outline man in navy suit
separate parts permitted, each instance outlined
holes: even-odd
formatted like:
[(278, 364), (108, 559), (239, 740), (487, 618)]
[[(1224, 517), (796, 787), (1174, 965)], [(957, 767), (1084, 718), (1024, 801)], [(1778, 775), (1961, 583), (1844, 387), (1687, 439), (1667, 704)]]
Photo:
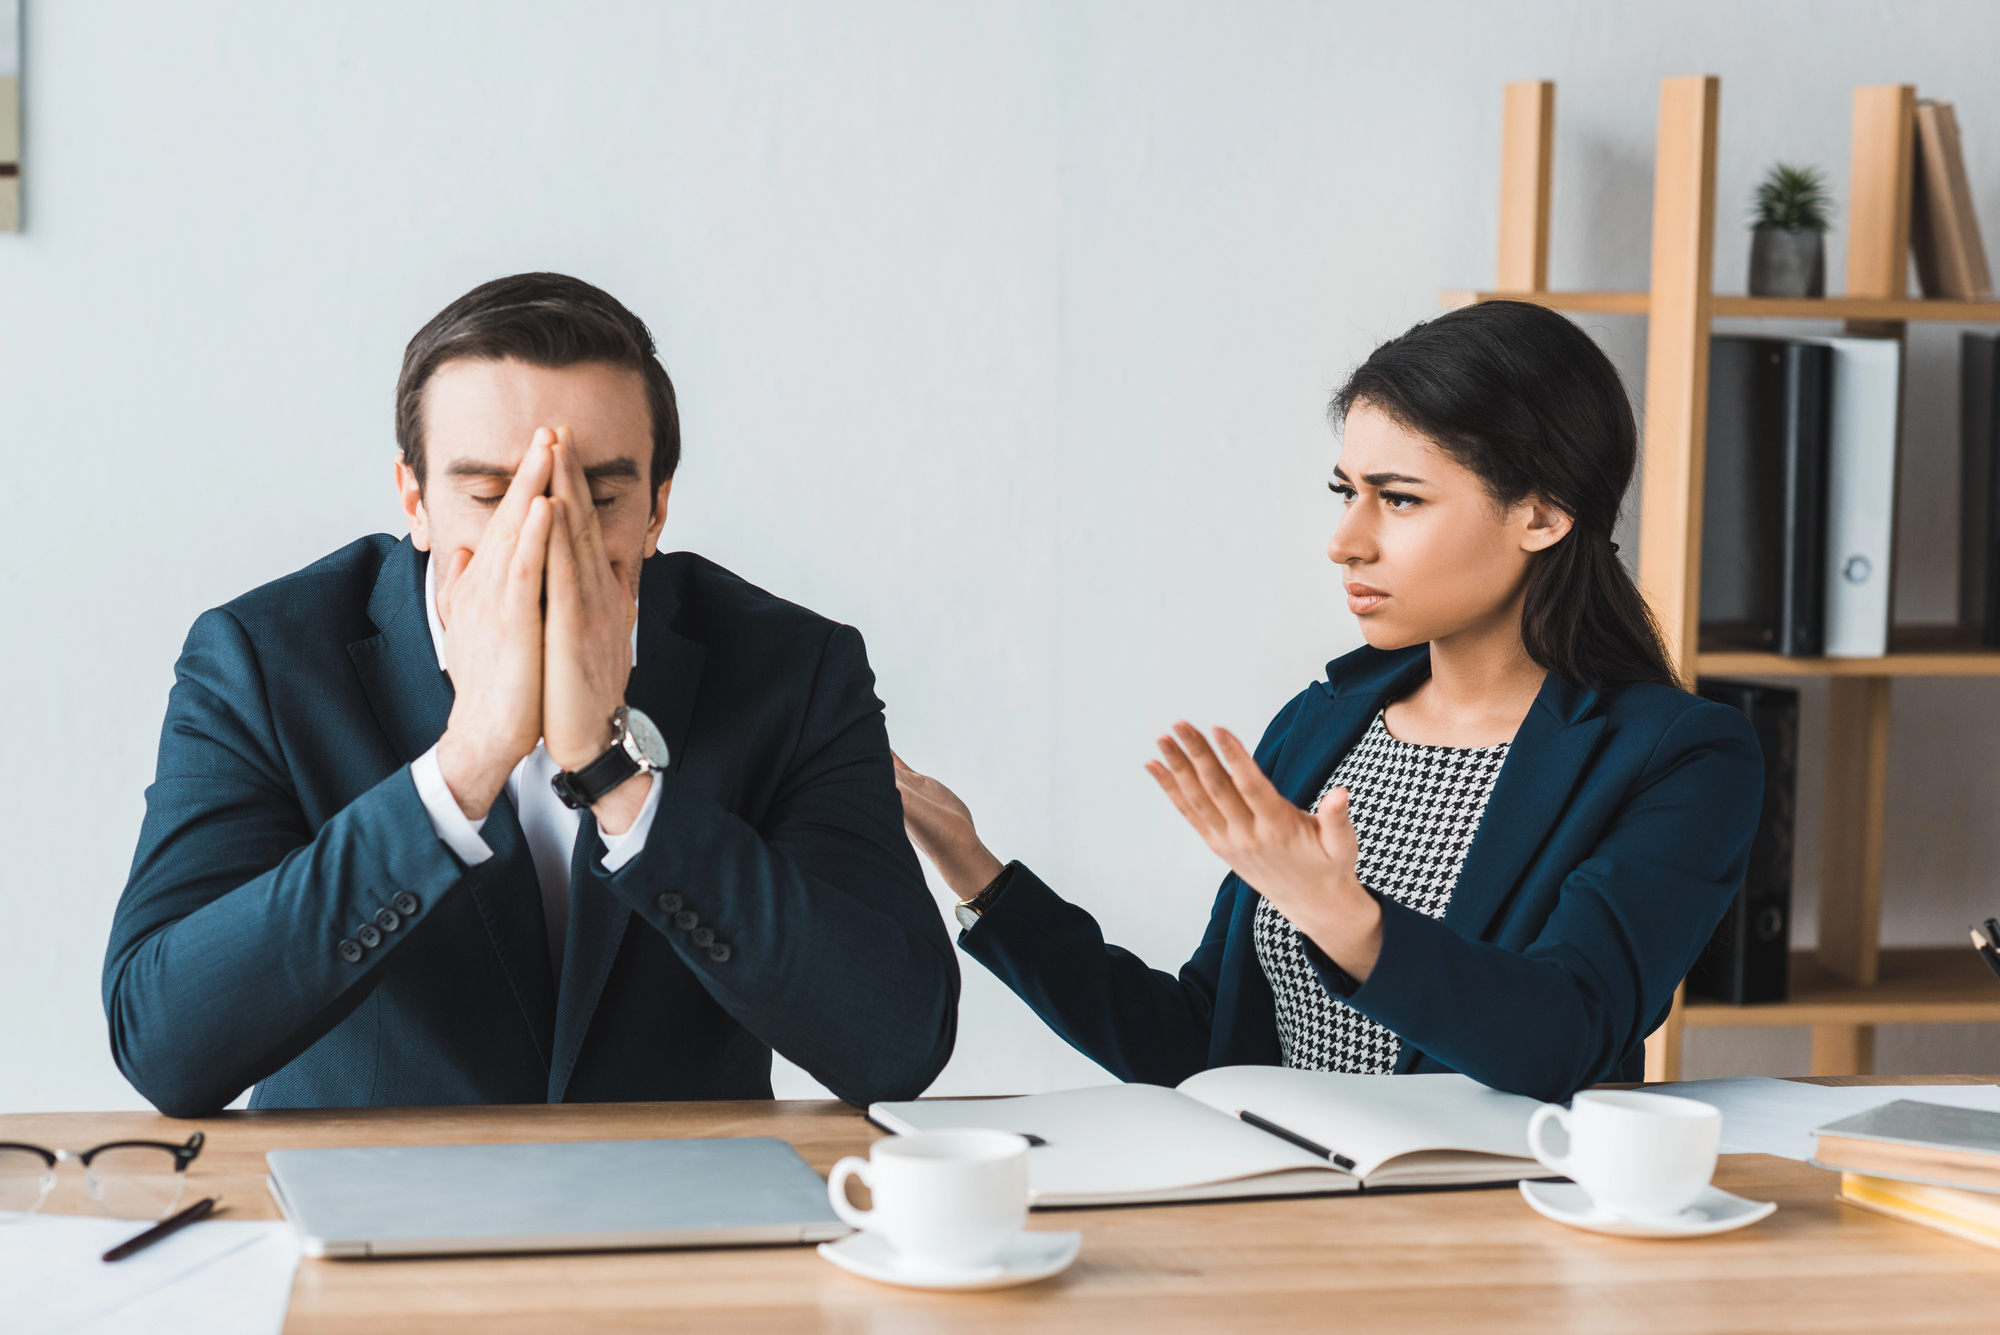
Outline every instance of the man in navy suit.
[(694, 554), (657, 552), (681, 441), (673, 391), (644, 324), (604, 292), (563, 275), (527, 274), (485, 284), (443, 310), (408, 345), (397, 392), (398, 483), (411, 537), (369, 536), (199, 618), (177, 666), (145, 821), (107, 951), (102, 988), (115, 1058), (138, 1089), (171, 1116), (210, 1114), (254, 1084), (253, 1107), (768, 1098), (774, 1049), (852, 1102), (916, 1097), (946, 1064), (954, 1041), (959, 978), (953, 952), (904, 832), (880, 702), (858, 633), (769, 595)]

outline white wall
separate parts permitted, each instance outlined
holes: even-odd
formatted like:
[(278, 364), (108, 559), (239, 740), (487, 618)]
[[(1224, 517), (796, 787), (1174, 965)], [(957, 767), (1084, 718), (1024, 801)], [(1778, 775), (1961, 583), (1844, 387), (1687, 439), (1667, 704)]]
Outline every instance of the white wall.
[[(391, 388), (403, 341), (443, 303), (484, 278), (533, 267), (568, 270), (608, 287), (653, 324), (682, 395), (688, 449), (667, 537), (866, 632), (897, 747), (968, 797), (992, 843), (1098, 912), (1113, 936), (1171, 970), (1197, 940), (1220, 871), (1138, 768), (1160, 726), (1182, 715), (1251, 732), (1357, 637), (1320, 550), (1334, 512), (1322, 486), (1335, 452), (1320, 410), (1346, 366), (1433, 308), (1438, 287), (1491, 282), (1501, 82), (1560, 80), (1554, 274), (1559, 285), (1643, 286), (1656, 79), (1702, 70), (1724, 75), (1719, 284), (1740, 288), (1748, 242), (1736, 225), (1756, 172), (1776, 156), (1824, 164), (1844, 195), (1850, 87), (1901, 79), (1957, 101), (1986, 218), (2000, 221), (2000, 100), (1989, 75), (2000, 12), (1982, 3), (1112, 4), (496, 4), (29, 3), (25, 20), (26, 233), (0, 237), (0, 429), (12, 510), (0, 534), (0, 697), (12, 706), (0, 782), (0, 1110), (135, 1106), (108, 1056), (97, 986), (103, 942), (137, 831), (174, 655), (196, 614), (370, 530), (400, 531), (389, 482)], [(1888, 936), (1940, 942), (1994, 905), (1996, 683), (1899, 686)], [(969, 960), (959, 1053), (939, 1092), (1024, 1091), (1096, 1076)], [(1904, 512), (1934, 530), (1916, 597), (1941, 579), (1954, 507), (1948, 406), (1914, 450)], [(1884, 1058), (1994, 1070), (2000, 1043), (1974, 1028)], [(1696, 1065), (1782, 1066), (1799, 1036), (1700, 1042)], [(1643, 374), (1643, 329), (1607, 320), (1602, 332), (1630, 377)]]

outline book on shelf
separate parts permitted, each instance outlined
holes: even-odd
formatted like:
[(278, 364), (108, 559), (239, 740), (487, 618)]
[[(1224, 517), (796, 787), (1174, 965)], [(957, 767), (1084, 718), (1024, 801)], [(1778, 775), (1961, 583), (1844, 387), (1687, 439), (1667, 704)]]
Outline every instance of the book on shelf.
[(1748, 718), (1759, 741), (1765, 774), (1762, 808), (1745, 875), (1725, 915), (1686, 979), (1688, 995), (1738, 1005), (1783, 1001), (1788, 994), (1789, 938), (1795, 824), (1799, 695), (1797, 689), (1702, 676), (1697, 682), (1697, 694), (1740, 710)]
[(1830, 657), (1878, 657), (1887, 653), (1892, 614), (1894, 532), (1902, 347), (1898, 339), (1832, 337), (1798, 340), (1827, 346), (1833, 356), (1826, 495), (1823, 653)]
[(1842, 1173), (1839, 1200), (1886, 1216), (1926, 1227), (1991, 1247), (2000, 1248), (2000, 1195), (1853, 1173)]
[(1030, 1204), (1036, 1207), (1086, 1206), (1493, 1185), (1547, 1174), (1529, 1154), (1525, 1130), (1538, 1102), (1490, 1089), (1460, 1074), (1352, 1075), (1260, 1066), (1238, 1066), (1201, 1071), (1174, 1088), (1134, 1083), (1007, 1098), (928, 1100), (871, 1104), (869, 1119), (895, 1135), (972, 1128), (1010, 1131), (1029, 1136)]
[(1965, 165), (1955, 112), (1952, 103), (1925, 99), (1916, 108), (1917, 151), (1914, 156), (1911, 240), (1921, 291), (1926, 296), (1975, 301), (1992, 297), (1992, 284)]
[(1900, 1099), (1819, 1127), (1813, 1165), (1848, 1173), (2000, 1195), (2000, 1112)]
[(2000, 336), (1969, 332), (1961, 335), (1961, 506), (1959, 622), (1985, 648), (2000, 648)]
[(1826, 615), (1826, 531), (1833, 349), (1807, 340), (1718, 335), (1711, 339), (1701, 557), (1700, 630), (1703, 641), (1719, 648), (1749, 649), (1791, 656), (1817, 656), (1823, 652)]

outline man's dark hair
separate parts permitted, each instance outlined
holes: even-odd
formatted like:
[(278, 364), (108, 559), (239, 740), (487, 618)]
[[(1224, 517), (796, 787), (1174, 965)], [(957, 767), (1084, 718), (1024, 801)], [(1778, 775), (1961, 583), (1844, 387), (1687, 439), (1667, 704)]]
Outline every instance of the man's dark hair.
[(407, 345), (397, 386), (395, 424), (396, 439), (420, 487), (427, 477), (422, 411), (424, 386), (443, 364), (460, 359), (489, 360), (513, 359), (546, 369), (597, 362), (638, 371), (643, 378), (650, 412), (653, 449), (650, 464), (649, 496), (674, 474), (680, 457), (680, 432), (676, 396), (646, 324), (606, 292), (576, 278), (554, 273), (526, 273), (489, 281), (451, 303), (423, 327)]

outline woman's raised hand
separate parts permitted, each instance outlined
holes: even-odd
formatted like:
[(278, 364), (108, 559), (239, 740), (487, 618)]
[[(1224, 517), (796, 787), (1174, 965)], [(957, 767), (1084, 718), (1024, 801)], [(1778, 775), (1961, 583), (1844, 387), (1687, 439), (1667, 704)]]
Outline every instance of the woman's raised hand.
[(1381, 939), (1381, 908), (1356, 877), (1357, 845), (1344, 788), (1328, 793), (1315, 816), (1300, 810), (1275, 789), (1237, 737), (1217, 727), (1213, 749), (1193, 725), (1181, 721), (1157, 741), (1164, 761), (1147, 761), (1146, 769), (1214, 853), (1355, 979), (1364, 982), (1374, 965)]
[(906, 829), (913, 844), (932, 862), (949, 887), (962, 900), (972, 898), (999, 876), (1004, 866), (977, 837), (971, 812), (947, 786), (910, 768), (892, 751), (897, 786), (902, 799)]

